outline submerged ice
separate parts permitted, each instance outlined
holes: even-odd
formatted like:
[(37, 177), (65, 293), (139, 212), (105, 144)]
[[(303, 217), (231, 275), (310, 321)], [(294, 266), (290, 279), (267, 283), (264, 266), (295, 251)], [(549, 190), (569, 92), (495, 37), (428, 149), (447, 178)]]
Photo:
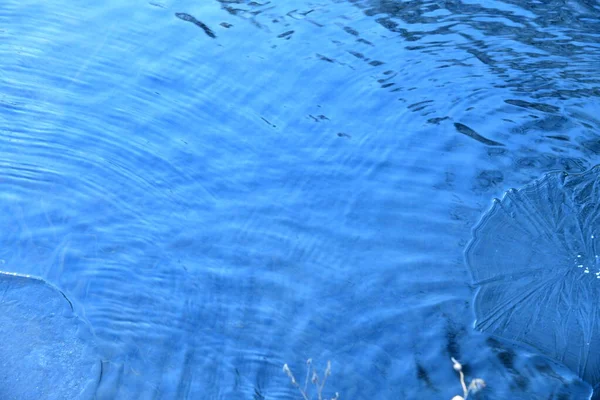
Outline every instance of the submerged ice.
[(92, 334), (88, 326), (74, 314), (72, 304), (61, 291), (41, 279), (31, 277), (0, 272), (0, 362), (0, 398), (20, 400), (52, 398), (61, 399), (93, 399), (99, 381), (101, 372), (100, 360), (96, 352)]
[(466, 260), (477, 290), (474, 302), (477, 329), (533, 347), (543, 354), (567, 366), (593, 386), (600, 385), (600, 242), (600, 170), (596, 167), (582, 174), (552, 173), (518, 190), (509, 190), (501, 200), (497, 200), (475, 228), (473, 239), (466, 250)]

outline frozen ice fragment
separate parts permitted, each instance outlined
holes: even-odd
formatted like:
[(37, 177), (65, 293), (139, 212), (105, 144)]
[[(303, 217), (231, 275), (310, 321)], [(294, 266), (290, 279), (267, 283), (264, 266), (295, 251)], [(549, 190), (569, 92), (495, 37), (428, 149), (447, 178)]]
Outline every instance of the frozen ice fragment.
[(495, 202), (474, 229), (473, 238), (465, 252), (466, 262), (477, 290), (474, 301), (476, 328), (502, 338), (523, 343), (536, 349), (542, 354), (564, 364), (593, 386), (600, 386), (600, 282), (594, 280), (589, 267), (581, 271), (584, 266), (597, 265), (595, 233), (600, 230), (600, 167), (595, 167), (582, 174), (550, 173), (520, 189), (508, 191), (499, 202)]
[(88, 325), (73, 312), (72, 304), (62, 292), (42, 279), (21, 275), (0, 272), (0, 344), (0, 358), (2, 366), (0, 377), (1, 399), (93, 399), (101, 375), (101, 360), (97, 354), (93, 336)]

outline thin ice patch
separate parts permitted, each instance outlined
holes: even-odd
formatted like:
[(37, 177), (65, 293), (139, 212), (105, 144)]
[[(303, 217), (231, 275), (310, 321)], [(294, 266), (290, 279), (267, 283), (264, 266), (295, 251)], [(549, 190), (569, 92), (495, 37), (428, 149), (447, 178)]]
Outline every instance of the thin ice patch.
[(474, 236), (464, 253), (477, 291), (474, 303), (476, 318), (475, 328), (494, 335), (531, 346), (543, 354), (567, 366), (594, 387), (600, 383), (600, 169), (596, 167), (582, 174), (552, 173), (518, 190), (509, 190), (501, 200), (496, 200), (474, 230)]
[(0, 353), (0, 386), (3, 399), (42, 399), (46, 398), (67, 399), (93, 399), (100, 379), (101, 371), (101, 363), (96, 351), (94, 339), (89, 327), (74, 314), (71, 303), (61, 291), (41, 279), (25, 276), (0, 272)]

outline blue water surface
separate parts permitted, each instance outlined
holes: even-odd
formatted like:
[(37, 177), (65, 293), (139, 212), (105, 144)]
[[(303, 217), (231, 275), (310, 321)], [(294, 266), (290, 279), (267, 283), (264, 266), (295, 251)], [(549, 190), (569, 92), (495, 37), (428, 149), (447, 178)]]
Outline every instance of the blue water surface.
[[(495, 198), (550, 171), (581, 172), (600, 162), (600, 5), (592, 0), (487, 1), (320, 0), (316, 1), (182, 0), (33, 1), (5, 0), (0, 5), (0, 270), (44, 278), (67, 295), (77, 313), (93, 330), (103, 373), (95, 395), (97, 399), (301, 399), (281, 367), (285, 362), (302, 382), (308, 357), (321, 374), (330, 359), (332, 371), (323, 393), (330, 399), (337, 390), (341, 399), (448, 399), (463, 392), (449, 357), (460, 359), (468, 379), (484, 378), (488, 387), (477, 396), (486, 399), (587, 399), (591, 390), (575, 373), (527, 350), (473, 331), (472, 288), (463, 253), (473, 227)], [(53, 382), (38, 397), (52, 399)], [(21, 365), (4, 365), (2, 374), (20, 370)]]

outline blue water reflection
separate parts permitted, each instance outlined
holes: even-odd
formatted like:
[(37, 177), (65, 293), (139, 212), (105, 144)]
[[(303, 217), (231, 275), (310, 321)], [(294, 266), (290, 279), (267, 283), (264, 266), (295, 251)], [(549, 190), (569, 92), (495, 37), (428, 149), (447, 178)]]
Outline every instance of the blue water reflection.
[(343, 398), (450, 398), (461, 391), (450, 357), (460, 359), (469, 378), (482, 377), (489, 383), (483, 395), (491, 399), (586, 398), (590, 389), (575, 373), (522, 349), (472, 331), (472, 288), (462, 254), (473, 227), (494, 199), (511, 187), (521, 187), (551, 170), (581, 172), (599, 162), (600, 7), (593, 1), (383, 1), (260, 2), (242, 0), (190, 1), (27, 2), (8, 0), (0, 4), (0, 211), (4, 227), (0, 234), (2, 270), (43, 277), (66, 293), (78, 314), (93, 327), (104, 363), (98, 398), (294, 399), (300, 396), (281, 369), (285, 362), (300, 377), (309, 357), (322, 372), (327, 360), (333, 362), (326, 395), (338, 390)]

